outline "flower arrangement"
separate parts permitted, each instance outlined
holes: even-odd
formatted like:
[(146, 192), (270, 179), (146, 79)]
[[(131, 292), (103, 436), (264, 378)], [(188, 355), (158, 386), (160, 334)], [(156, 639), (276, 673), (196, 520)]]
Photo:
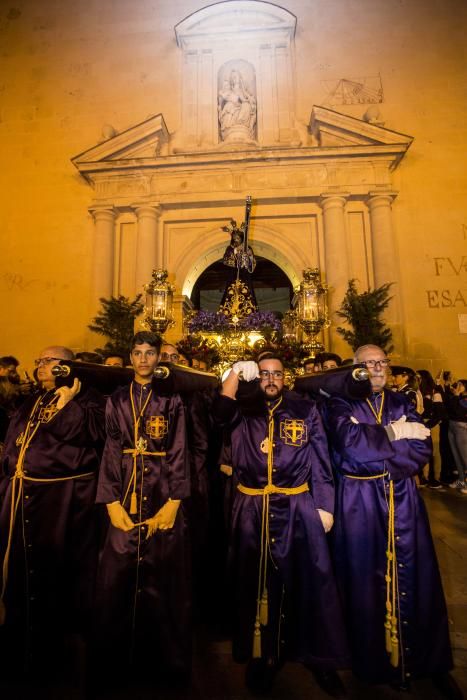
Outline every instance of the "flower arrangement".
[(222, 313), (200, 310), (190, 320), (188, 324), (188, 329), (190, 333), (209, 332), (224, 331), (229, 329), (230, 325), (228, 320), (224, 314)]
[(273, 311), (256, 311), (240, 319), (237, 327), (243, 330), (256, 330), (264, 332), (266, 329), (272, 332), (277, 332), (281, 331), (282, 325), (280, 320)]
[(281, 322), (274, 312), (270, 311), (256, 311), (239, 319), (235, 325), (224, 313), (201, 310), (190, 319), (188, 325), (189, 333), (210, 332), (221, 332), (233, 329), (251, 331), (255, 330), (270, 335), (281, 331)]

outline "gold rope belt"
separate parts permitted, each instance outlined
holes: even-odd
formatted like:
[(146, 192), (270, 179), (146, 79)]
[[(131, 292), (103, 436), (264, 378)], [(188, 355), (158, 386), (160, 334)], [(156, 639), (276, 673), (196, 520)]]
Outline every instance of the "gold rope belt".
[(129, 483), (121, 504), (124, 506), (130, 490), (131, 486), (133, 486), (133, 490), (131, 494), (129, 511), (130, 515), (135, 515), (138, 511), (137, 507), (136, 486), (137, 462), (138, 456), (144, 457), (145, 456), (158, 456), (162, 457), (166, 456), (166, 451), (154, 452), (148, 451), (140, 447), (133, 448), (127, 448), (123, 450), (123, 454), (130, 454), (133, 458), (133, 468)]
[(130, 454), (134, 456), (138, 455), (149, 456), (166, 456), (166, 452), (152, 452), (148, 451), (140, 450), (136, 448), (129, 448), (123, 450), (123, 454)]
[(305, 483), (296, 487), (279, 487), (273, 484), (269, 484), (263, 488), (253, 488), (245, 486), (242, 484), (237, 484), (237, 489), (244, 494), (253, 496), (260, 495), (262, 496), (274, 494), (289, 495), (287, 496), (295, 495), (309, 491), (309, 487), (307, 483)]
[[(388, 514), (388, 528), (386, 553), (387, 565), (385, 578), (386, 584), (386, 614), (384, 626), (385, 628), (385, 644), (387, 653), (390, 655), (390, 662), (393, 667), (397, 667), (399, 664), (398, 614), (399, 616), (398, 593), (397, 566), (395, 540), (395, 513), (394, 482), (390, 479), (389, 486), (389, 500), (387, 500)], [(344, 475), (346, 478), (360, 480), (371, 480), (383, 478), (388, 475), (387, 471), (379, 475), (369, 476), (360, 476)]]
[(345, 479), (346, 478), (358, 480), (370, 480), (379, 479), (384, 477), (388, 475), (388, 471), (378, 475), (366, 476), (356, 476), (344, 474)]
[(12, 479), (16, 478), (20, 478), (27, 481), (42, 483), (52, 483), (65, 481), (97, 475), (98, 474), (94, 471), (65, 477), (60, 477), (40, 478), (27, 476), (23, 474), (21, 477), (16, 477), (16, 474)]

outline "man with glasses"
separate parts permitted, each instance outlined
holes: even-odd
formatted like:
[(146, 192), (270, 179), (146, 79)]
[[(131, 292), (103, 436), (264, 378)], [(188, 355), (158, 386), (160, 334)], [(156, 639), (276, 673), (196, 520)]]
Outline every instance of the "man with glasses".
[(262, 356), (258, 362), (237, 362), (224, 380), (221, 393), (214, 406), (213, 413), (218, 423), (231, 431), (232, 460), (237, 489), (233, 506), (230, 557), (234, 616), (233, 656), (238, 662), (248, 661), (246, 683), (255, 692), (267, 692), (271, 687), (275, 671), (286, 660), (300, 661), (313, 670), (317, 681), (325, 691), (339, 697), (344, 690), (334, 669), (345, 666), (347, 653), (336, 585), (334, 580), (326, 536), (333, 524), (334, 488), (325, 435), (316, 405), (311, 401), (284, 390), (284, 368), (280, 359), (270, 353)]
[(95, 499), (98, 467), (104, 440), (104, 398), (92, 389), (84, 389), (76, 379), (71, 387), (56, 388), (52, 368), (63, 360), (73, 360), (73, 351), (61, 346), (51, 346), (44, 349), (35, 363), (40, 391), (27, 398), (11, 421), (6, 439), (0, 483), (0, 559), (1, 563), (0, 618), (0, 644), (4, 671), (15, 673), (29, 671), (34, 675), (40, 671), (50, 678), (50, 659), (54, 660), (54, 669), (62, 668), (65, 649), (81, 650), (90, 621), (94, 576), (97, 563), (97, 547)]
[(179, 353), (176, 347), (170, 343), (164, 342), (161, 346), (160, 357), (160, 361), (167, 362), (178, 363), (179, 359)]
[(354, 362), (364, 364), (369, 371), (373, 393), (367, 400), (352, 400), (336, 397), (328, 399), (323, 409), (331, 447), (331, 456), (337, 479), (336, 511), (333, 538), (335, 566), (347, 620), (354, 672), (364, 680), (375, 683), (390, 683), (406, 689), (412, 678), (430, 675), (447, 697), (458, 697), (448, 672), (452, 665), (446, 607), (426, 511), (413, 478), (428, 461), (431, 451), (430, 434), (406, 396), (386, 389), (389, 361), (382, 348), (366, 344), (356, 351)]

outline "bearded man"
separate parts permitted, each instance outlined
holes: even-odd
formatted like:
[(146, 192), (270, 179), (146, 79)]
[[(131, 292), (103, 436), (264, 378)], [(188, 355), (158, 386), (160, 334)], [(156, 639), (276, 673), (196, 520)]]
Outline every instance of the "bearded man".
[[(334, 580), (326, 536), (333, 524), (334, 488), (325, 434), (315, 403), (284, 390), (284, 368), (280, 359), (272, 354), (263, 355), (259, 362), (237, 362), (223, 383), (221, 394), (214, 405), (213, 414), (218, 423), (231, 431), (232, 459), (235, 480), (238, 484), (232, 511), (230, 554), (230, 567), (234, 601), (234, 624), (233, 655), (238, 662), (248, 661), (246, 683), (255, 692), (265, 692), (270, 689), (275, 671), (286, 660), (300, 661), (312, 669), (318, 684), (336, 697), (344, 691), (335, 669), (346, 665), (347, 652), (336, 585)], [(248, 399), (242, 408), (236, 398), (240, 380), (257, 384), (257, 409), (252, 408), (252, 400)]]

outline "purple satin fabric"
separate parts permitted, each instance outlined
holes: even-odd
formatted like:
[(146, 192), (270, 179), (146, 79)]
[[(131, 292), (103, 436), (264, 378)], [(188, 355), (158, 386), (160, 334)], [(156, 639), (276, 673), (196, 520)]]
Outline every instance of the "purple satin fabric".
[[(179, 508), (172, 531), (159, 531), (146, 541), (146, 528), (137, 528), (127, 533), (110, 525), (100, 557), (98, 573), (95, 617), (97, 647), (107, 658), (124, 662), (140, 660), (146, 656), (169, 671), (189, 671), (191, 652), (190, 615), (191, 609), (190, 551), (184, 503)], [(143, 469), (139, 455), (137, 474), (138, 514), (133, 520), (142, 521), (155, 515), (168, 499), (184, 499), (190, 495), (190, 471), (186, 442), (184, 409), (180, 396), (162, 397), (153, 395), (142, 416), (140, 433), (147, 441), (147, 452), (166, 452), (166, 456), (145, 456)], [(97, 501), (101, 503), (123, 501), (133, 470), (133, 456), (121, 454), (123, 450), (134, 446), (133, 421), (129, 387), (121, 387), (109, 398), (106, 411), (107, 437), (99, 478)], [(152, 439), (145, 427), (151, 416), (163, 417), (168, 423), (168, 435)], [(143, 405), (151, 385), (141, 386), (134, 383), (135, 406)], [(128, 512), (130, 495), (123, 504)]]
[[(43, 479), (74, 476), (92, 471), (92, 476), (58, 482), (38, 483), (25, 480), (23, 494), (16, 517), (9, 563), (8, 582), (5, 599), (7, 612), (5, 625), (0, 632), (6, 643), (6, 660), (14, 650), (13, 664), (39, 661), (45, 653), (60, 652), (65, 632), (84, 632), (89, 629), (100, 526), (95, 509), (96, 477), (104, 439), (104, 398), (92, 390), (81, 392), (47, 423), (41, 423), (25, 454), (24, 469), (27, 476)], [(0, 534), (0, 555), (3, 562), (8, 535), (12, 487), (11, 478), (15, 472), (19, 451), (16, 441), (25, 428), (37, 396), (26, 401), (12, 419), (7, 436), (3, 458), (3, 475), (1, 479)]]
[[(274, 449), (273, 482), (276, 486), (293, 487), (308, 483), (311, 491), (292, 496), (271, 495), (269, 502), (269, 550), (268, 573), (269, 623), (262, 631), (262, 654), (276, 659), (288, 658), (323, 668), (344, 667), (348, 661), (340, 606), (325, 533), (317, 509), (334, 512), (334, 488), (325, 435), (319, 414), (313, 402), (288, 394), (274, 413)], [(260, 559), (262, 496), (248, 496), (236, 490), (234, 498), (230, 554), (230, 566), (235, 607), (234, 624), (234, 657), (241, 661), (251, 657)], [(242, 418), (238, 413), (232, 415), (232, 459), (235, 478), (244, 486), (263, 489), (267, 482), (267, 456), (259, 446), (268, 433), (267, 416)], [(286, 444), (280, 433), (280, 424), (287, 418), (303, 420), (307, 430), (307, 440), (301, 445)], [(220, 396), (218, 407), (232, 400)]]
[[(386, 391), (381, 425), (377, 425), (374, 415), (365, 401), (349, 401), (338, 398), (329, 399), (323, 410), (330, 440), (331, 454), (337, 477), (336, 514), (332, 537), (336, 573), (344, 605), (352, 651), (353, 669), (363, 679), (374, 682), (388, 682), (409, 676), (423, 676), (448, 670), (452, 667), (445, 600), (425, 506), (419, 495), (413, 477), (428, 461), (432, 448), (430, 439), (389, 441), (384, 426), (406, 414), (407, 419), (420, 422), (420, 418), (404, 395)], [(399, 606), (401, 649), (401, 664), (397, 670), (392, 667), (385, 649), (386, 555), (388, 532), (388, 507), (389, 479), (394, 480), (396, 550), (399, 592)], [(388, 478), (361, 480), (347, 477), (378, 475), (388, 471)]]

